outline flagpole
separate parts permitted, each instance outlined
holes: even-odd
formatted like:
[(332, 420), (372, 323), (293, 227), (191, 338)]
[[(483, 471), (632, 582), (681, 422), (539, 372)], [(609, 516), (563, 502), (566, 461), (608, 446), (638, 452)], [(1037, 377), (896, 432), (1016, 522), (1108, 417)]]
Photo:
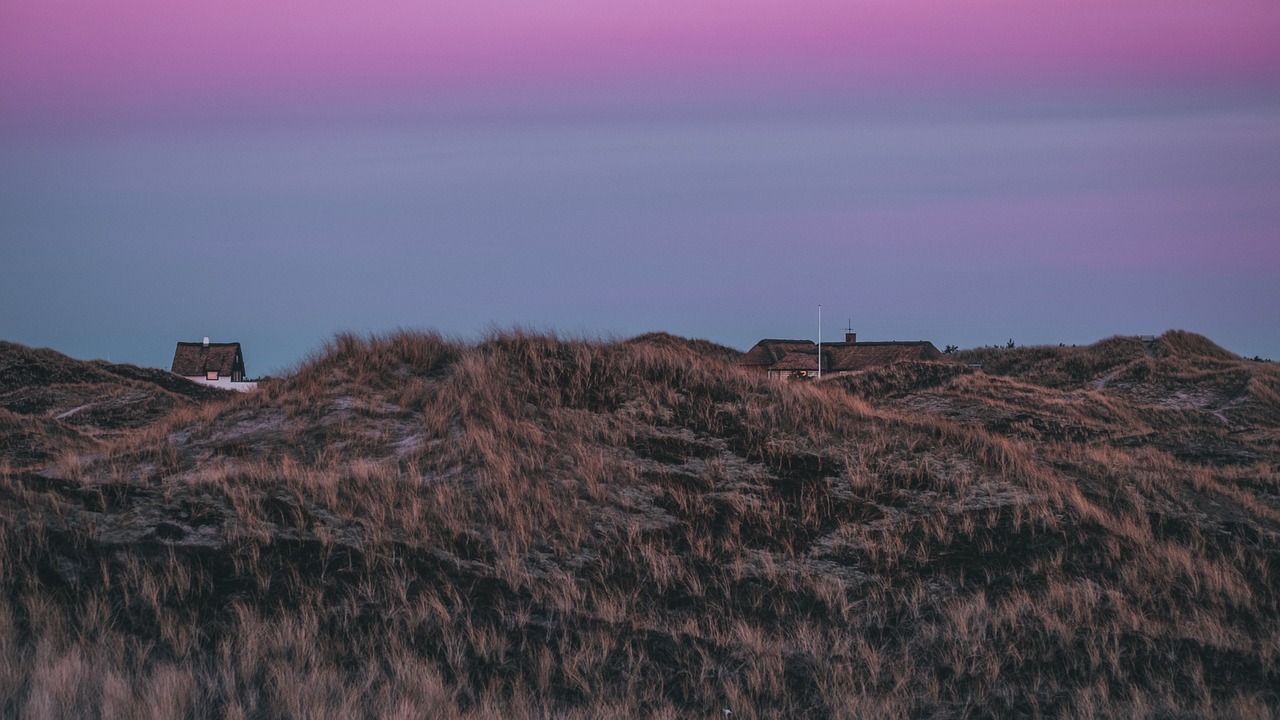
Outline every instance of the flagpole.
[(817, 356), (817, 379), (821, 379), (822, 370), (821, 369), (821, 330), (822, 324), (821, 320), (822, 312), (822, 307), (820, 303), (818, 306), (818, 333)]

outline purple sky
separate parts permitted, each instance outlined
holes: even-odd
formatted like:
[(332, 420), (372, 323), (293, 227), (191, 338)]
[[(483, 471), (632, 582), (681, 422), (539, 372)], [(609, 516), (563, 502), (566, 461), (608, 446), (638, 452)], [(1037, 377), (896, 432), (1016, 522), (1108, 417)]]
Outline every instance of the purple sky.
[(865, 339), (930, 339), (938, 345), (1086, 343), (1114, 334), (1149, 334), (1175, 327), (1201, 332), (1238, 353), (1280, 357), (1280, 7), (1272, 0), (977, 1), (733, 0), (621, 3), (228, 0), (200, 5), (149, 0), (8, 0), (0, 5), (0, 337), (86, 357), (167, 366), (176, 340), (240, 340), (252, 374), (284, 370), (336, 331), (426, 327), (467, 338), (512, 323), (594, 336), (665, 330), (747, 347), (760, 337), (813, 337), (820, 302), (829, 338), (850, 318)]

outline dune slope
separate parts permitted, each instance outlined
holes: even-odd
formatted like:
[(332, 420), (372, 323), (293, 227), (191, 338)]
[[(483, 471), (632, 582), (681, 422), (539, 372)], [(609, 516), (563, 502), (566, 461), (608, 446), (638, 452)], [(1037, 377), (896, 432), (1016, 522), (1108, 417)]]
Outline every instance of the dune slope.
[(283, 381), (257, 393), (183, 407), (115, 439), (91, 458), (6, 470), (1, 481), (0, 714), (52, 717), (71, 707), (174, 717), (682, 717), (732, 714), (736, 717), (1257, 717), (1280, 713), (1280, 451), (1280, 375), (1274, 365), (1238, 359), (1199, 336), (1170, 332), (1149, 345), (1117, 337), (1089, 347), (966, 351), (959, 362), (905, 364), (814, 384), (769, 382), (732, 367), (732, 350), (662, 335), (593, 343), (512, 331), (466, 346), (429, 333), (339, 337)]

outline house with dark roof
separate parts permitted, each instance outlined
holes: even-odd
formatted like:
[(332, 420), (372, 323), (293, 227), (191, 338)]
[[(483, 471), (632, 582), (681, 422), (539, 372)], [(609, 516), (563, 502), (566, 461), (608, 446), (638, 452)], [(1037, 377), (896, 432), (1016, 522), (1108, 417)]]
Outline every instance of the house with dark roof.
[(176, 348), (171, 371), (197, 383), (241, 391), (256, 389), (256, 383), (247, 381), (241, 343), (211, 343), (207, 336), (202, 342), (178, 342)]
[(773, 378), (805, 378), (818, 376), (821, 357), (821, 376), (838, 376), (906, 360), (938, 360), (944, 357), (930, 341), (889, 341), (857, 342), (856, 333), (847, 332), (844, 342), (821, 343), (821, 349), (814, 341), (767, 339), (761, 340), (739, 359), (738, 365), (750, 371), (765, 374)]

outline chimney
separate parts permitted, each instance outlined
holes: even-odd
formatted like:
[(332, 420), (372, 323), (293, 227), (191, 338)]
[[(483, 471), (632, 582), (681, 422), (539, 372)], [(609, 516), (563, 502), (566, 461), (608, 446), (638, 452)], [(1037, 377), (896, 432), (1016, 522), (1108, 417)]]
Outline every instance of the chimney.
[(851, 344), (856, 343), (856, 333), (848, 330), (845, 334), (845, 342)]
[(206, 337), (203, 338), (203, 344), (205, 347), (209, 346), (210, 342), (210, 338), (206, 336)]

